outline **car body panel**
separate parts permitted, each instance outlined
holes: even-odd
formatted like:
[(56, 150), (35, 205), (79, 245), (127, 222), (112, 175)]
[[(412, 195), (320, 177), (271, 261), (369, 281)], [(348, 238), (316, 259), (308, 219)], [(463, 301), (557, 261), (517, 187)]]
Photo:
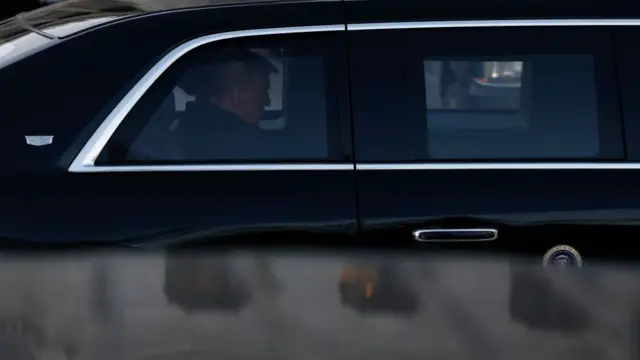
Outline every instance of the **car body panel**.
[[(85, 225), (74, 240), (93, 238), (101, 240), (128, 239), (142, 240), (156, 236), (165, 239), (167, 234), (235, 233), (250, 223), (258, 234), (283, 230), (355, 233), (357, 228), (354, 173), (348, 168), (352, 163), (350, 144), (344, 145), (344, 168), (325, 171), (277, 170), (266, 174), (250, 171), (177, 171), (167, 166), (154, 175), (132, 170), (128, 173), (106, 169), (102, 175), (71, 174), (67, 171), (80, 150), (124, 96), (162, 56), (189, 40), (205, 35), (251, 29), (276, 29), (282, 27), (339, 25), (344, 23), (343, 4), (337, 1), (311, 2), (254, 3), (244, 6), (234, 3), (214, 7), (210, 4), (156, 3), (153, 8), (142, 9), (148, 16), (133, 17), (100, 26), (65, 39), (56, 39), (54, 45), (10, 65), (0, 73), (0, 85), (13, 88), (6, 100), (13, 105), (5, 112), (3, 151), (9, 156), (3, 179), (12, 192), (6, 195), (5, 207), (12, 209), (6, 229), (6, 238), (45, 239), (49, 241), (64, 241), (65, 218), (79, 218)], [(527, 251), (529, 244), (536, 255), (560, 241), (563, 229), (571, 230), (588, 254), (601, 254), (597, 239), (609, 233), (622, 240), (629, 226), (634, 226), (637, 216), (636, 200), (631, 191), (636, 180), (636, 171), (622, 162), (606, 163), (559, 163), (537, 164), (534, 171), (510, 163), (476, 164), (401, 164), (405, 159), (393, 148), (384, 150), (392, 163), (372, 163), (367, 157), (357, 159), (359, 208), (363, 239), (375, 238), (412, 243), (411, 232), (422, 228), (487, 226), (499, 228), (499, 241), (473, 245), (489, 250)], [(267, 205), (250, 211), (249, 220), (231, 220), (222, 227), (211, 226), (208, 215), (184, 214), (185, 222), (156, 221), (154, 217), (144, 219), (126, 214), (94, 235), (95, 227), (102, 227), (101, 219), (119, 204), (132, 213), (144, 213), (151, 202), (168, 204), (154, 209), (173, 209), (167, 213), (154, 213), (158, 219), (169, 219), (189, 203), (214, 207), (212, 214), (222, 211), (218, 204), (239, 199), (229, 216), (243, 217), (247, 206), (257, 198), (265, 199), (264, 190), (251, 187), (250, 183), (272, 182), (276, 183), (267, 198), (304, 198), (307, 204), (315, 204), (308, 215), (259, 220)], [(346, 1), (347, 29), (356, 33), (382, 21), (393, 20), (386, 28), (421, 27), (417, 21), (408, 25), (402, 21), (422, 19), (420, 14), (433, 3), (406, 2), (407, 7), (380, 14), (381, 1)], [(200, 198), (198, 194), (209, 193), (209, 182), (225, 186), (238, 185), (237, 191)], [(54, 136), (51, 145), (40, 147), (24, 146), (24, 136)], [(27, 74), (42, 84), (37, 106), (32, 105), (33, 89), (24, 79)], [(626, 196), (610, 197), (592, 188), (595, 182), (613, 188)], [(603, 29), (594, 30), (599, 41), (610, 36), (606, 20), (591, 20)], [(352, 94), (357, 98), (361, 95), (359, 69), (354, 65)], [(356, 131), (356, 145), (377, 141), (376, 136)], [(161, 184), (170, 184), (156, 200), (158, 190), (147, 187), (152, 178)], [(344, 117), (349, 113), (345, 80), (341, 112)], [(88, 217), (87, 204), (109, 204)], [(127, 33), (131, 44), (115, 52), (123, 33)], [(73, 69), (92, 75), (91, 79), (65, 75)], [(526, 194), (505, 184), (528, 184)], [(60, 212), (59, 194), (71, 196)], [(148, 37), (143, 29), (155, 29), (161, 36)], [(633, 119), (625, 115), (625, 129), (633, 129)], [(89, 46), (97, 41), (105, 45), (88, 53)], [(608, 97), (608, 105), (619, 100), (614, 90)], [(538, 202), (542, 195), (552, 193), (561, 195)], [(438, 19), (447, 19), (447, 9), (442, 7), (442, 17), (436, 12)], [(395, 81), (382, 74), (378, 81)], [(52, 113), (63, 122), (49, 121)], [(315, 225), (300, 225), (310, 218)], [(612, 64), (609, 74), (613, 80), (615, 68)], [(38, 215), (24, 221), (26, 213)], [(117, 61), (126, 52), (127, 62)], [(396, 104), (382, 104), (388, 111)], [(182, 190), (179, 184), (195, 184)], [(521, 200), (516, 204), (510, 203), (515, 196)], [(556, 20), (553, 26), (560, 26), (563, 20)], [(361, 128), (356, 114), (356, 130)], [(343, 128), (351, 125), (343, 119)], [(456, 184), (456, 191), (450, 190), (451, 184)], [(357, 33), (353, 46), (358, 47)], [(61, 99), (56, 93), (68, 94)], [(615, 149), (616, 155), (626, 149)]]

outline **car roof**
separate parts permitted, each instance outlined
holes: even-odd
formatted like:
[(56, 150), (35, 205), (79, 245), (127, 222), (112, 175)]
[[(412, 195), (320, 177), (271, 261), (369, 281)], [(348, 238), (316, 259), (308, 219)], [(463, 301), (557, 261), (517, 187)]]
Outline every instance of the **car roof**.
[[(145, 14), (187, 9), (238, 6), (248, 6), (289, 3), (318, 2), (339, 2), (343, 0), (99, 0), (67, 0), (56, 3), (25, 13), (18, 15), (14, 18), (0, 23), (3, 32), (7, 32), (9, 27), (14, 28), (19, 33), (26, 29), (51, 38), (60, 38), (76, 34), (82, 30), (88, 30), (92, 20), (97, 24), (106, 24), (124, 18), (133, 18)], [(60, 30), (55, 33), (48, 29), (59, 28), (69, 24), (85, 22), (87, 26), (75, 27), (68, 31)]]
[(141, 13), (203, 7), (230, 6), (302, 2), (325, 1), (343, 1), (341, 0), (103, 0), (99, 1), (93, 0), (66, 0), (34, 10), (28, 13), (26, 18), (31, 18), (64, 13), (68, 14), (79, 13), (85, 14), (90, 13)]
[(135, 18), (147, 14), (202, 8), (247, 6), (292, 3), (327, 2), (342, 2), (346, 4), (348, 22), (406, 21), (417, 20), (473, 20), (496, 19), (537, 18), (585, 18), (589, 17), (610, 18), (640, 18), (640, 2), (631, 2), (627, 0), (584, 0), (578, 3), (559, 0), (534, 0), (528, 1), (496, 0), (339, 0), (66, 0), (19, 15), (11, 21), (0, 23), (0, 38), (8, 39), (11, 33), (22, 34), (26, 30), (51, 38), (64, 38), (118, 20)]

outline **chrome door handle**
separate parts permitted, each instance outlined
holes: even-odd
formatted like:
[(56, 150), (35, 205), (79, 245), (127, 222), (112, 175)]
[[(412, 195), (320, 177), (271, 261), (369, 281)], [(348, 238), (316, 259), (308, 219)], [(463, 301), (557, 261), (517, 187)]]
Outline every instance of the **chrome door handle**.
[(472, 229), (433, 229), (417, 230), (413, 232), (414, 239), (421, 242), (472, 242), (491, 241), (496, 240), (498, 236), (498, 232), (496, 229), (482, 228), (474, 228)]

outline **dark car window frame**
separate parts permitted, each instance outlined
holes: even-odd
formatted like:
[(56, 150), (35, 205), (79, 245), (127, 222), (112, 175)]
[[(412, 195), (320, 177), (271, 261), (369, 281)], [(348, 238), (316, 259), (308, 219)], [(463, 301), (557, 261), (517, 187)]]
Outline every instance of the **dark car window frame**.
[[(508, 20), (504, 21), (464, 21), (361, 24), (349, 25), (349, 35), (352, 78), (352, 111), (354, 115), (355, 152), (358, 168), (386, 167), (401, 164), (409, 168), (439, 166), (446, 164), (454, 168), (464, 163), (489, 168), (499, 163), (506, 169), (520, 163), (524, 167), (539, 166), (560, 167), (562, 163), (580, 167), (587, 163), (597, 166), (625, 160), (622, 118), (620, 112), (613, 52), (607, 25), (615, 25), (616, 21), (590, 20)], [(474, 42), (467, 48), (441, 39), (449, 34), (468, 34), (475, 42), (474, 33), (486, 33), (505, 34), (509, 40), (523, 34), (526, 41), (511, 47), (500, 45), (506, 39), (498, 37), (497, 45), (487, 45), (487, 55), (501, 53), (507, 57), (522, 54), (584, 53), (591, 54), (596, 58), (596, 76), (598, 80), (598, 118), (600, 130), (601, 149), (606, 146), (607, 151), (603, 156), (593, 159), (566, 159), (552, 158), (546, 159), (436, 160), (426, 158), (426, 121), (417, 121), (426, 110), (424, 86), (424, 80), (414, 74), (416, 69), (410, 68), (404, 59), (424, 59), (430, 52), (436, 56), (461, 55), (478, 56), (481, 46)], [(375, 87), (367, 75), (379, 68), (380, 82), (387, 83), (385, 87)], [(369, 61), (376, 50), (384, 60), (376, 62)], [(590, 35), (591, 42), (587, 43), (580, 37)], [(572, 44), (568, 39), (576, 39), (579, 45)], [(371, 108), (369, 104), (376, 104), (376, 109)], [(370, 46), (375, 42), (378, 50)], [(431, 40), (432, 46), (428, 46), (427, 40)], [(557, 41), (558, 36), (565, 41)]]
[(640, 21), (636, 21), (635, 25), (629, 24), (626, 26), (618, 26), (613, 29), (612, 39), (615, 49), (615, 53), (620, 91), (626, 143), (627, 151), (627, 157), (629, 161), (640, 161), (640, 144), (637, 140), (640, 136), (640, 102), (638, 102), (638, 95), (640, 92), (640, 84), (638, 80), (640, 77), (640, 51), (637, 47), (636, 44), (640, 38)]
[[(131, 89), (120, 101), (85, 144), (69, 166), (68, 172), (147, 172), (160, 171), (164, 172), (185, 171), (246, 171), (259, 170), (263, 171), (276, 170), (353, 170), (353, 164), (351, 157), (351, 125), (348, 110), (348, 94), (346, 81), (339, 80), (346, 77), (346, 63), (342, 63), (340, 58), (346, 59), (345, 49), (346, 43), (343, 38), (345, 25), (324, 25), (322, 26), (307, 26), (283, 28), (243, 30), (205, 35), (179, 45), (159, 60)], [(127, 116), (138, 102), (161, 76), (166, 71), (186, 54), (200, 47), (214, 42), (232, 39), (242, 39), (299, 34), (320, 34), (323, 33), (334, 33), (336, 37), (329, 50), (333, 51), (332, 58), (335, 68), (335, 73), (330, 75), (337, 78), (331, 81), (333, 94), (327, 93), (327, 103), (335, 104), (336, 110), (327, 116), (337, 114), (335, 121), (336, 126), (329, 127), (328, 131), (340, 132), (334, 135), (339, 143), (338, 155), (333, 157), (335, 161), (287, 162), (249, 163), (245, 161), (231, 162), (212, 162), (204, 164), (189, 163), (175, 164), (168, 163), (143, 165), (97, 165), (96, 160), (114, 134), (127, 120)]]

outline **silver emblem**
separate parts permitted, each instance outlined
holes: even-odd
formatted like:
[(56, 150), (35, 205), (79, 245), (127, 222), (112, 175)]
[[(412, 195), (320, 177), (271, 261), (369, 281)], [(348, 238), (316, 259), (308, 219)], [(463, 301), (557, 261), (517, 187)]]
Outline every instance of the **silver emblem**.
[(41, 135), (37, 136), (25, 136), (26, 143), (29, 145), (34, 146), (44, 146), (52, 144), (54, 137), (55, 136), (49, 135)]
[(582, 258), (578, 251), (572, 247), (567, 245), (559, 245), (554, 247), (547, 251), (543, 258), (543, 266), (547, 267), (550, 266), (556, 266), (561, 268), (576, 267), (581, 267), (583, 262)]

